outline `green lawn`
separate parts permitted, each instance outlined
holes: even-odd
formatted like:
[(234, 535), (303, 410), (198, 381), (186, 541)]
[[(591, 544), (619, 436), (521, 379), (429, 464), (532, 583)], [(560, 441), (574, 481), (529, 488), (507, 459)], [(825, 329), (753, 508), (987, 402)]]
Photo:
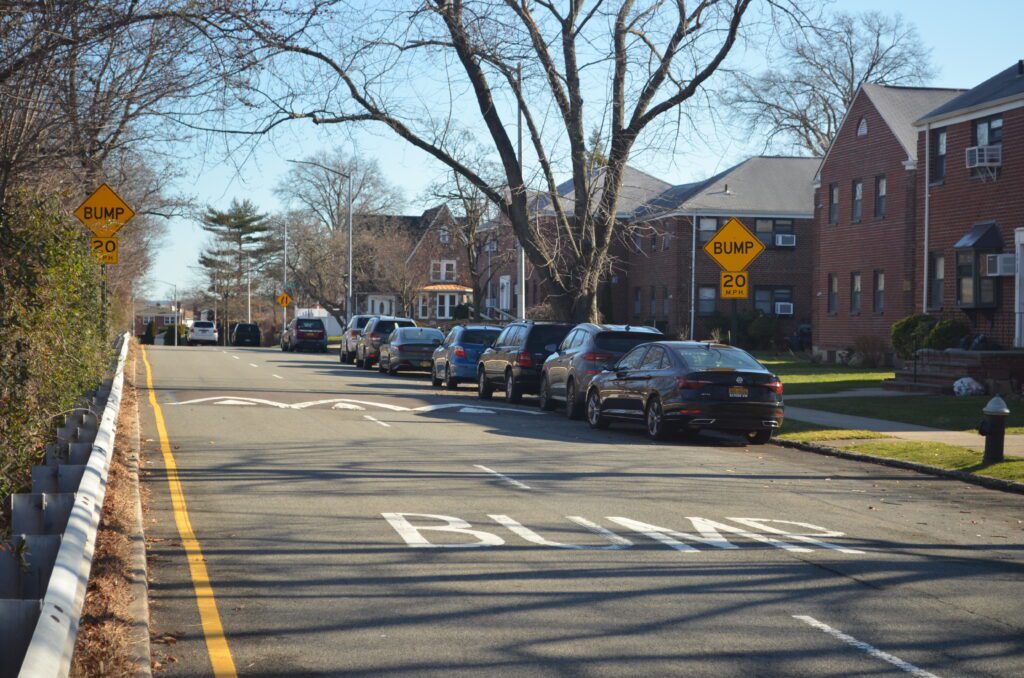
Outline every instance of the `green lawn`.
[(804, 357), (781, 354), (754, 353), (755, 357), (769, 369), (779, 376), (784, 385), (785, 393), (792, 395), (801, 394), (832, 393), (857, 388), (880, 387), (882, 380), (894, 377), (894, 371), (875, 368), (858, 368), (814, 363)]
[(982, 453), (964, 448), (943, 443), (893, 440), (860, 443), (848, 446), (844, 450), (873, 456), (910, 461), (948, 469), (964, 471), (974, 474), (1014, 481), (1024, 481), (1024, 458), (1009, 458), (1003, 462), (986, 466), (982, 464)]
[(790, 419), (786, 419), (781, 430), (775, 437), (780, 440), (795, 442), (821, 442), (845, 440), (888, 438), (885, 434), (870, 431), (832, 428)]
[[(957, 397), (952, 396), (915, 395), (899, 397), (871, 398), (847, 397), (831, 397), (794, 401), (794, 405), (799, 407), (888, 420), (957, 431), (974, 431), (982, 418), (981, 411), (990, 399), (990, 396)], [(1008, 403), (1011, 411), (1007, 422), (1008, 434), (1024, 434), (1024, 402), (1010, 399)]]

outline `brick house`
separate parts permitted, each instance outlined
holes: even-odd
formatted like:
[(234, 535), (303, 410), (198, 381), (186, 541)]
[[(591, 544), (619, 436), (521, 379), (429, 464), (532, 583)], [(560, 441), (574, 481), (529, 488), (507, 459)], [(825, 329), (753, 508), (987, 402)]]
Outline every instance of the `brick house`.
[(615, 309), (614, 322), (657, 326), (671, 335), (704, 338), (710, 325), (733, 312), (733, 303), (719, 299), (720, 268), (701, 248), (729, 218), (737, 218), (763, 241), (767, 249), (750, 268), (750, 297), (735, 304), (737, 312), (756, 310), (777, 319), (777, 335), (786, 337), (811, 318), (810, 293), (814, 244), (812, 180), (819, 158), (754, 156), (706, 180), (672, 187), (634, 212), (627, 246), (626, 275), (617, 283), (627, 302)]
[(889, 348), (891, 324), (915, 310), (915, 262), (918, 162), (917, 132), (913, 124), (921, 115), (955, 98), (963, 90), (899, 87), (866, 84), (859, 88), (815, 176), (815, 194), (817, 242), (814, 252), (813, 351), (830, 361), (866, 336)]
[(968, 322), (974, 334), (983, 334), (1003, 347), (1024, 347), (1024, 154), (1024, 61), (1019, 62), (918, 118), (917, 154), (922, 158), (917, 203), (917, 236), (914, 254), (917, 265), (916, 310)]
[[(175, 324), (176, 312), (174, 306), (148, 306), (135, 310), (133, 332), (136, 337), (143, 336), (149, 323), (153, 322), (154, 335), (159, 335), (165, 331), (168, 326)], [(184, 310), (180, 311), (183, 322), (189, 319), (189, 312)]]

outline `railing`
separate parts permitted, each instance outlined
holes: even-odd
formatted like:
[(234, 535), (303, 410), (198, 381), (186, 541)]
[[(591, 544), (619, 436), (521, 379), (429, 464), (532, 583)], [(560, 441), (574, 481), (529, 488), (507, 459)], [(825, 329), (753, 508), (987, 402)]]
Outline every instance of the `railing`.
[[(0, 549), (0, 658), (0, 678), (64, 678), (69, 672), (91, 566), (96, 535), (104, 500), (108, 472), (113, 453), (123, 385), (123, 374), (128, 346), (127, 333), (120, 338), (113, 378), (88, 398), (88, 402), (58, 429), (56, 442), (47, 446), (45, 464), (32, 468), (32, 494), (12, 495), (12, 541)], [(101, 417), (95, 414), (102, 407)]]

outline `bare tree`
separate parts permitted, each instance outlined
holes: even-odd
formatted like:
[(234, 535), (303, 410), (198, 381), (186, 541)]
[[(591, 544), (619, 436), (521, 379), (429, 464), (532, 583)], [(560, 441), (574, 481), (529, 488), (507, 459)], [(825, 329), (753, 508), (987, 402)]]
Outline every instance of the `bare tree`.
[[(260, 57), (260, 68), (251, 72), (246, 105), (218, 124), (226, 130), (264, 134), (287, 121), (306, 120), (318, 124), (369, 124), (380, 126), (438, 160), (480, 190), (510, 224), (531, 262), (543, 272), (554, 304), (562, 318), (584, 320), (598, 317), (597, 290), (605, 272), (610, 242), (621, 227), (616, 212), (624, 168), (638, 139), (660, 138), (687, 120), (680, 108), (698, 94), (727, 57), (754, 2), (762, 9), (762, 19), (782, 5), (791, 11), (799, 0), (633, 0), (555, 3), (520, 0), (433, 0), (407, 8), (386, 0), (370, 4), (323, 0), (304, 12), (285, 0), (224, 1), (223, 10), (234, 18), (217, 22), (223, 45)], [(448, 143), (468, 100), (476, 113), (475, 125), (486, 130), (492, 160), (502, 168), (503, 180), (497, 187), (452, 154)], [(606, 163), (598, 174), (588, 170), (586, 128), (597, 120), (608, 120)], [(547, 224), (530, 218), (528, 184), (535, 178), (554, 208)], [(522, 112), (533, 175), (519, 159), (512, 129), (517, 107)], [(575, 192), (567, 210), (558, 198), (556, 174), (570, 173)], [(598, 175), (602, 190), (590, 190)]]
[(727, 97), (735, 117), (752, 134), (766, 135), (766, 145), (776, 140), (790, 143), (814, 156), (824, 154), (861, 85), (865, 83), (898, 86), (911, 86), (925, 84), (936, 75), (930, 59), (931, 51), (923, 45), (915, 27), (898, 14), (888, 15), (877, 12), (866, 12), (858, 14), (836, 13), (827, 23), (796, 31), (790, 39), (783, 41), (778, 54), (772, 57), (774, 67), (758, 75), (738, 73)]
[(420, 235), (410, 230), (407, 225), (397, 220), (385, 220), (379, 231), (375, 232), (373, 239), (374, 264), (377, 289), (395, 295), (400, 313), (411, 314), (415, 303), (423, 287), (429, 282), (429, 272), (421, 267), (406, 265), (415, 250)]

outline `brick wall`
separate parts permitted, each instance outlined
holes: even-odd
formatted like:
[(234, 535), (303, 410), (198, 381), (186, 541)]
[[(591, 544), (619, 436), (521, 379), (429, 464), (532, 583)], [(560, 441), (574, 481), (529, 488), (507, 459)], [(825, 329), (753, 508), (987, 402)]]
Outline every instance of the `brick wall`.
[[(1012, 347), (1014, 336), (1014, 276), (995, 278), (998, 308), (982, 310), (964, 310), (957, 307), (955, 251), (952, 246), (976, 223), (995, 220), (1004, 244), (1003, 254), (1013, 252), (1014, 228), (1024, 227), (1024, 108), (1003, 112), (1003, 164), (996, 179), (982, 179), (972, 175), (965, 162), (965, 148), (974, 144), (973, 120), (946, 126), (947, 136), (946, 178), (931, 185), (930, 225), (928, 250), (934, 253), (941, 252), (945, 255), (945, 279), (942, 288), (942, 305), (940, 309), (929, 308), (929, 312), (946, 318), (958, 318), (970, 323), (975, 333), (983, 333), (1005, 347)], [(925, 134), (922, 130), (918, 139), (919, 168), (918, 215), (917, 221), (919, 236), (915, 249), (915, 260), (923, 262), (925, 143)], [(922, 310), (923, 265), (918, 265), (916, 309)]]
[[(857, 337), (874, 337), (889, 343), (892, 323), (913, 312), (915, 295), (915, 260), (914, 256), (916, 172), (903, 167), (908, 154), (882, 119), (867, 95), (861, 92), (855, 100), (820, 171), (820, 184), (815, 194), (817, 241), (813, 282), (813, 342), (815, 351), (823, 353), (851, 348)], [(887, 186), (884, 218), (875, 218), (876, 178), (881, 175), (886, 177)], [(884, 308), (880, 311), (873, 306), (875, 271), (883, 271), (885, 276)], [(853, 222), (853, 183), (856, 178), (864, 182), (860, 223)], [(829, 224), (829, 188), (832, 183), (839, 186), (838, 223)], [(858, 271), (861, 277), (860, 313), (851, 310), (852, 275)], [(837, 275), (838, 289), (835, 311), (829, 313), (829, 274)], [(867, 136), (857, 137), (857, 130), (862, 118), (867, 122)]]

